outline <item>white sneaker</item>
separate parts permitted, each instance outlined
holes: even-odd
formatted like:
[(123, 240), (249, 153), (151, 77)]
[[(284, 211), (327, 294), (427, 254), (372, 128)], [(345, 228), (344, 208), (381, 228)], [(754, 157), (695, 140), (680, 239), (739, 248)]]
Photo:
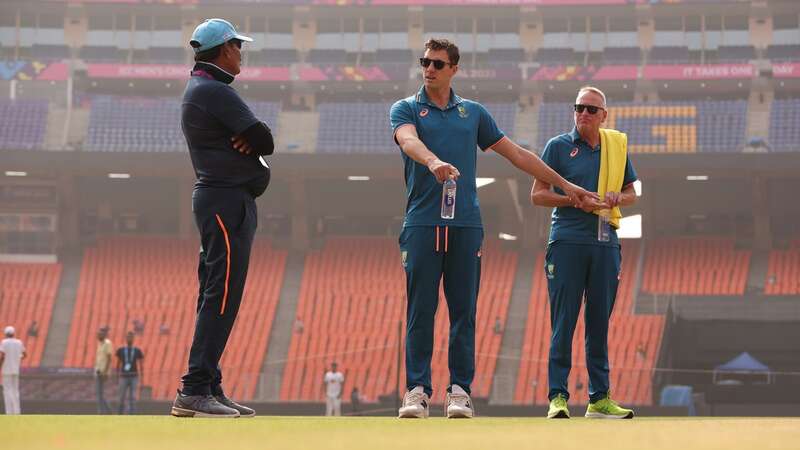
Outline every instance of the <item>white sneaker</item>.
[(474, 412), (469, 394), (457, 385), (451, 385), (451, 392), (446, 395), (446, 414), (447, 418), (473, 418)]
[(410, 391), (407, 391), (404, 397), (402, 406), (399, 409), (399, 413), (398, 418), (428, 418), (429, 414), (429, 396), (424, 391), (423, 386), (417, 386)]

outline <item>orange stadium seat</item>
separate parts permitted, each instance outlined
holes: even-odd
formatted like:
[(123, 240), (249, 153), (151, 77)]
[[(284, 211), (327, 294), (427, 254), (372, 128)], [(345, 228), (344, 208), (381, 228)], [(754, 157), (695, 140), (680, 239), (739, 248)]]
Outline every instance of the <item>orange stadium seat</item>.
[[(115, 347), (123, 346), (125, 333), (133, 328), (133, 319), (144, 321), (145, 329), (135, 344), (145, 353), (142, 384), (151, 387), (154, 399), (170, 399), (179, 385), (179, 378), (185, 370), (193, 331), (198, 290), (196, 269), (199, 244), (195, 239), (183, 240), (168, 237), (116, 237), (101, 239), (96, 248), (86, 249), (79, 283), (75, 310), (64, 365), (74, 367), (91, 367), (94, 362), (96, 331), (102, 325), (110, 326), (110, 337)], [(221, 363), (226, 393), (235, 398), (252, 399), (255, 394), (284, 275), (286, 252), (272, 248), (271, 243), (257, 239), (252, 252), (246, 288), (237, 320)], [(159, 330), (163, 323), (169, 328), (169, 333), (163, 336)]]
[(765, 284), (764, 293), (768, 295), (796, 295), (800, 294), (800, 241), (795, 241), (790, 249), (782, 250), (774, 250), (770, 252), (768, 264), (767, 277)]
[[(292, 336), (280, 397), (282, 401), (320, 401), (323, 397), (321, 380), (325, 369), (333, 360), (337, 361), (346, 378), (344, 389), (346, 396), (355, 386), (368, 401), (376, 401), (379, 396), (392, 395), (398, 387), (398, 354), (403, 350), (405, 330), (405, 279), (400, 262), (396, 239), (360, 237), (356, 238), (330, 238), (322, 249), (307, 254), (296, 314), (304, 321), (304, 332)], [(478, 322), (476, 334), (476, 375), (472, 390), (475, 397), (488, 397), (502, 337), (493, 333), (495, 316), (505, 323), (517, 261), (516, 253), (503, 250), (498, 241), (489, 240), (484, 243), (481, 288), (478, 304)], [(436, 318), (434, 353), (432, 364), (433, 389), (442, 397), (448, 382), (447, 356), (448, 321), (446, 304), (440, 291), (440, 303)], [(401, 371), (400, 392), (404, 390), (404, 376)]]
[[(624, 242), (620, 283), (609, 335), (609, 358), (611, 369), (611, 387), (614, 398), (622, 403), (634, 405), (652, 405), (652, 373), (660, 346), (664, 316), (640, 315), (633, 314), (633, 301), (636, 267), (640, 249), (637, 243)], [(550, 337), (551, 332), (546, 279), (541, 269), (544, 265), (544, 252), (540, 252), (537, 256), (534, 270), (531, 295), (520, 363), (513, 402), (520, 404), (548, 404), (548, 373), (547, 369)], [(588, 402), (588, 376), (585, 369), (584, 320), (581, 313), (574, 335), (571, 371), (568, 386), (574, 402)]]
[(751, 252), (747, 250), (738, 250), (734, 248), (734, 240), (730, 238), (665, 238), (656, 241), (647, 248), (641, 291), (652, 294), (698, 295), (742, 295), (745, 289), (749, 267)]
[[(61, 277), (62, 267), (60, 263), (52, 264), (0, 263), (0, 329), (12, 324), (16, 329), (17, 337), (22, 340), (26, 348), (27, 356), (22, 362), (22, 367), (39, 367), (41, 363), (57, 292)], [(37, 322), (39, 334), (35, 337), (27, 336), (27, 331), (33, 321)]]

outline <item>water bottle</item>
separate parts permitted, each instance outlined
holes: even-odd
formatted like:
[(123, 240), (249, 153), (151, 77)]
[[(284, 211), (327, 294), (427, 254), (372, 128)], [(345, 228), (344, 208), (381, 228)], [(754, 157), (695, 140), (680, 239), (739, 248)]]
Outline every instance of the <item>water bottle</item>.
[(441, 205), (441, 219), (454, 219), (457, 182), (451, 178), (448, 178), (443, 184), (442, 200)]
[(598, 242), (610, 242), (611, 238), (611, 228), (610, 219), (611, 211), (607, 209), (598, 212), (598, 227), (597, 238)]

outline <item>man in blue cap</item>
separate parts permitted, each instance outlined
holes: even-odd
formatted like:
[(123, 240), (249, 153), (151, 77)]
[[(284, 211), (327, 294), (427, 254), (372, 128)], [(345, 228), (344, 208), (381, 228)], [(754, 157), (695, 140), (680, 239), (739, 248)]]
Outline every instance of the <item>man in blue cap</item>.
[(192, 209), (201, 238), (198, 273), (199, 285), (196, 325), (188, 362), (188, 371), (182, 378), (183, 388), (179, 390), (171, 410), (172, 415), (182, 417), (251, 417), (256, 414), (253, 410), (234, 402), (225, 395), (222, 388), (222, 375), (219, 363), (238, 312), (247, 274), (250, 253), (257, 224), (256, 199), (267, 189), (271, 171), (261, 156), (273, 154), (274, 144), (270, 128), (255, 116), (230, 84), (240, 72), (242, 41), (251, 42), (251, 38), (238, 34), (233, 25), (223, 19), (208, 19), (195, 29), (190, 44), (194, 50), (196, 64), (193, 69), (183, 97), (181, 123), (197, 179), (192, 196)]

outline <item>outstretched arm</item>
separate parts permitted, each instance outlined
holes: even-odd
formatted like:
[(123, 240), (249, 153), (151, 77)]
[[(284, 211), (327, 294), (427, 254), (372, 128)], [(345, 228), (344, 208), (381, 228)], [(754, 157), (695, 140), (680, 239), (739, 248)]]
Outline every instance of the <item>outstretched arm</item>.
[(504, 137), (490, 148), (505, 158), (516, 167), (536, 178), (536, 182), (540, 180), (545, 182), (549, 185), (557, 186), (564, 191), (567, 199), (572, 202), (564, 206), (572, 205), (581, 203), (586, 198), (591, 198), (598, 199), (597, 194), (587, 191), (582, 188), (567, 181), (547, 165), (536, 155), (532, 152), (523, 148), (512, 141), (508, 138)]

